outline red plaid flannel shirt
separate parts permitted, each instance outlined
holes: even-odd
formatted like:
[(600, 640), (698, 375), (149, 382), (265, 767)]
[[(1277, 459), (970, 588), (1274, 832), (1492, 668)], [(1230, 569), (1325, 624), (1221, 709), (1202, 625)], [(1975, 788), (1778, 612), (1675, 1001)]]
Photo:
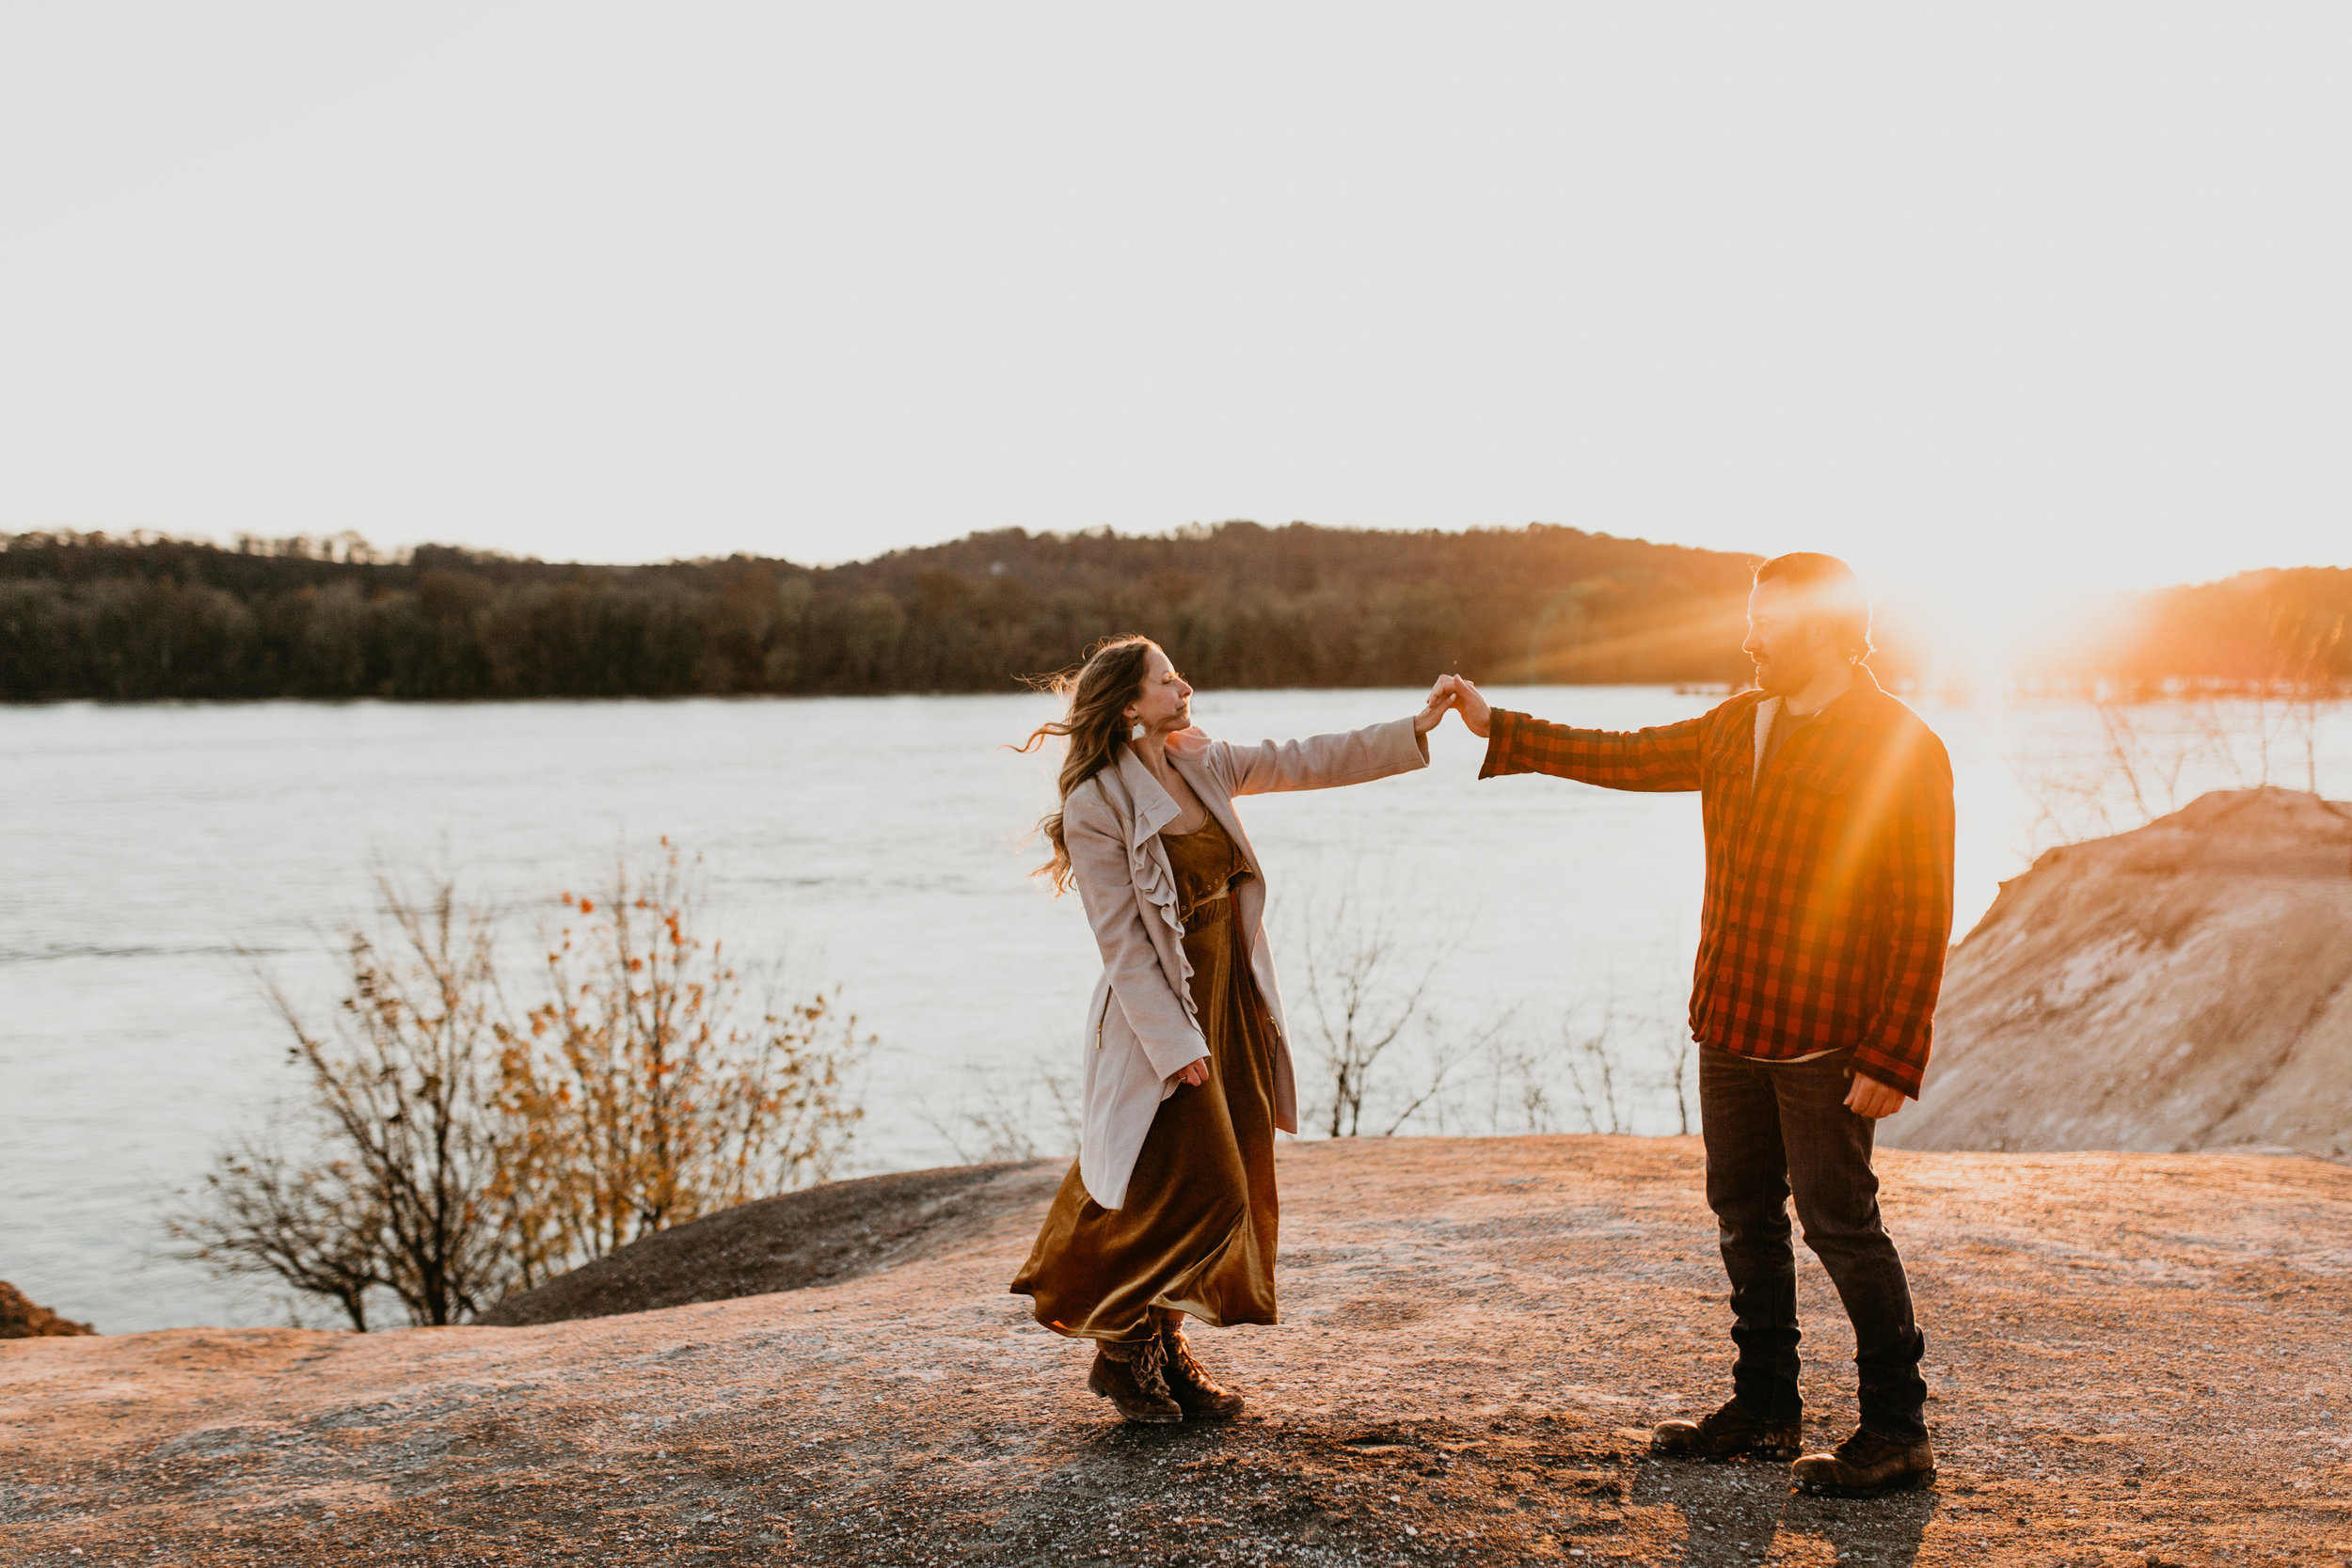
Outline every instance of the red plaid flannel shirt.
[(1756, 710), (1765, 694), (1743, 692), (1692, 721), (1629, 733), (1567, 728), (1497, 709), (1481, 777), (1534, 771), (1634, 791), (1700, 791), (1707, 847), (1705, 894), (1689, 1021), (1696, 1040), (1752, 1057), (1781, 1060), (1851, 1046), (1853, 1069), (1918, 1097), (1951, 927), (1954, 814), (1950, 761), (1938, 736), (1863, 670), (1855, 686), (1787, 739), (1754, 780)]

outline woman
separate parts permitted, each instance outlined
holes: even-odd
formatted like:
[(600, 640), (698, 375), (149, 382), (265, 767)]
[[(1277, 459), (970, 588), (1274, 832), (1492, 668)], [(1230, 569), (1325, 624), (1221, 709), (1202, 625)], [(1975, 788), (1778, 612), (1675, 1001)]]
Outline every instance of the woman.
[(1263, 877), (1232, 803), (1240, 794), (1351, 784), (1427, 766), (1426, 735), (1453, 703), (1441, 689), (1418, 715), (1344, 734), (1243, 748), (1190, 728), (1189, 688), (1152, 641), (1129, 636), (1102, 643), (1076, 673), (1054, 682), (1070, 699), (1066, 716), (1033, 732), (1023, 751), (1052, 736), (1068, 737), (1057, 811), (1041, 823), (1054, 852), (1046, 867), (1057, 893), (1075, 883), (1105, 962), (1086, 1018), (1082, 1148), (1011, 1290), (1033, 1298), (1036, 1320), (1059, 1333), (1098, 1344), (1088, 1385), (1130, 1420), (1154, 1422), (1239, 1413), (1242, 1399), (1218, 1386), (1192, 1354), (1180, 1325), (1185, 1313), (1215, 1326), (1278, 1322), (1272, 1274), (1278, 1241), (1273, 1132), (1297, 1130), (1295, 1085), (1263, 918)]

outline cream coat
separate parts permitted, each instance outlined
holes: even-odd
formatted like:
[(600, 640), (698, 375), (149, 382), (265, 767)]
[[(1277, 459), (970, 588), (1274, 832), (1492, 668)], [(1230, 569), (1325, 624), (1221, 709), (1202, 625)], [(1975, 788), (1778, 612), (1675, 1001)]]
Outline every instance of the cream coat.
[[(1064, 801), (1064, 831), (1074, 879), (1105, 963), (1086, 1017), (1081, 1178), (1090, 1197), (1106, 1209), (1121, 1208), (1130, 1176), (1170, 1077), (1208, 1053), (1192, 1001), (1174, 876), (1157, 832), (1181, 814), (1177, 803), (1131, 748), (1121, 747), (1119, 757)], [(1234, 891), (1235, 909), (1255, 976), (1276, 1026), (1276, 1124), (1295, 1133), (1298, 1124), (1295, 1080), (1270, 948), (1263, 928), (1265, 877), (1233, 807), (1234, 797), (1254, 793), (1342, 786), (1422, 768), (1429, 762), (1426, 743), (1406, 718), (1347, 733), (1246, 747), (1214, 739), (1194, 729), (1170, 737), (1166, 752), (1173, 767), (1232, 837), (1254, 874)]]

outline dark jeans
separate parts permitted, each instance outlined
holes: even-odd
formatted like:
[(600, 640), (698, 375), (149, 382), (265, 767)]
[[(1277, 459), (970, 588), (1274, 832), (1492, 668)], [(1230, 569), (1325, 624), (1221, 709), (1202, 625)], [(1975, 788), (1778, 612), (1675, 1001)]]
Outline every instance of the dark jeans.
[(1735, 1398), (1760, 1418), (1795, 1421), (1802, 1414), (1796, 1280), (1788, 1202), (1792, 1193), (1805, 1242), (1833, 1281), (1856, 1333), (1861, 1427), (1898, 1441), (1921, 1441), (1926, 1386), (1918, 1370), (1924, 1350), (1901, 1261), (1882, 1223), (1871, 1160), (1875, 1123), (1846, 1109), (1850, 1053), (1841, 1051), (1803, 1063), (1770, 1063), (1702, 1046), (1699, 1083), (1709, 1207), (1718, 1218), (1721, 1250), (1732, 1291)]

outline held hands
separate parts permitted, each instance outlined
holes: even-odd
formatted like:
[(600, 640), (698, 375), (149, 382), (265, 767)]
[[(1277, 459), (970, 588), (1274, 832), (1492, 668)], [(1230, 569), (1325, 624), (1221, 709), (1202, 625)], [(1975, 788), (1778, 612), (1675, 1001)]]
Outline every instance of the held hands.
[(1447, 710), (1455, 710), (1461, 713), (1466, 725), (1475, 736), (1486, 738), (1490, 732), (1491, 707), (1471, 681), (1456, 673), (1439, 676), (1434, 685), (1423, 708), (1414, 721), (1416, 733), (1425, 734), (1438, 723)]

